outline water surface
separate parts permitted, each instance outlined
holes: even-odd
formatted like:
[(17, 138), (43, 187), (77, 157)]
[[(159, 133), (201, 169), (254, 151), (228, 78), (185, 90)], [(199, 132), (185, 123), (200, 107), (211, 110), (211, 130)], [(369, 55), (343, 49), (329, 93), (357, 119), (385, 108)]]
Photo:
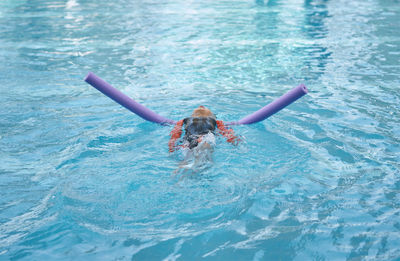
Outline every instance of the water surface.
[[(392, 0), (342, 1), (278, 1), (183, 1), (179, 0), (155, 1), (94, 1), (88, 0), (20, 1), (4, 0), (0, 3), (0, 191), (0, 260), (355, 260), (396, 260), (400, 258), (400, 204), (400, 148), (399, 78), (400, 74), (400, 2)], [(234, 128), (244, 141), (236, 148), (218, 137), (212, 166), (193, 176), (176, 177), (173, 173), (182, 157), (179, 153), (169, 155), (167, 145), (171, 128), (146, 122), (102, 95), (82, 81), (88, 71), (94, 72), (137, 101), (169, 118), (182, 119), (199, 105), (209, 106), (221, 120), (236, 120), (260, 108), (300, 83), (305, 83), (311, 91), (309, 95), (262, 123)]]

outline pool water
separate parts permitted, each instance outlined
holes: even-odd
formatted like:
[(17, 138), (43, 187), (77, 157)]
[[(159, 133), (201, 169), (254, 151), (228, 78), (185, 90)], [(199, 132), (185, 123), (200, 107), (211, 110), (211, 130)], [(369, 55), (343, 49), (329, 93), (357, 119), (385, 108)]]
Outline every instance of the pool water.
[[(0, 8), (0, 260), (400, 260), (400, 110), (400, 2), (395, 0), (336, 1), (320, 0), (193, 1), (171, 0), (162, 1), (26, 0), (1, 0)], [(234, 147), (218, 136), (212, 160), (205, 168), (188, 173), (175, 172), (183, 156), (181, 151), (170, 155), (167, 146), (172, 126), (161, 126), (144, 121), (101, 94), (83, 81), (88, 71), (92, 71), (134, 99), (162, 115), (177, 120), (186, 117), (199, 105), (208, 106), (222, 121), (238, 120), (275, 99), (300, 83), (308, 85), (309, 94), (262, 123), (233, 127), (243, 141)]]

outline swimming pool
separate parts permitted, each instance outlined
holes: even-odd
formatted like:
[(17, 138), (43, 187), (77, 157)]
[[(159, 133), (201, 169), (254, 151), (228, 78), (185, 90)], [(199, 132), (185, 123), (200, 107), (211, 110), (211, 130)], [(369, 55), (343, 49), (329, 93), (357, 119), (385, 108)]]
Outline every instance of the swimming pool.
[[(395, 260), (400, 258), (400, 177), (400, 115), (399, 111), (400, 41), (400, 3), (394, 0), (340, 1), (278, 1), (183, 1), (179, 0), (155, 1), (94, 1), (90, 0), (46, 1), (2, 0), (0, 4), (0, 151), (0, 260), (347, 260)], [(139, 102), (166, 117), (177, 120), (187, 116), (198, 105), (208, 105), (222, 120), (236, 120), (254, 111), (302, 82), (311, 90), (308, 95), (262, 123), (233, 127), (244, 141), (236, 148), (218, 138), (213, 164), (197, 175), (177, 177), (173, 173), (182, 157), (179, 153), (169, 155), (167, 145), (171, 128), (146, 122), (99, 93), (82, 80), (88, 71), (94, 72)]]

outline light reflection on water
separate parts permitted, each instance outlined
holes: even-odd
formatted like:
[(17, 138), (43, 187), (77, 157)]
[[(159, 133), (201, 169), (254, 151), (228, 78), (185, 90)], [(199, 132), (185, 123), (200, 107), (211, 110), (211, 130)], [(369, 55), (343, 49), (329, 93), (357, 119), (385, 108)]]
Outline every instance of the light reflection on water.
[[(2, 194), (0, 201), (0, 259), (103, 259), (174, 260), (178, 259), (255, 260), (363, 259), (392, 260), (400, 258), (399, 245), (399, 155), (400, 128), (398, 104), (400, 37), (396, 25), (400, 19), (400, 5), (395, 1), (258, 1), (253, 2), (211, 1), (122, 1), (106, 2), (74, 0), (37, 1), (1, 1), (0, 6), (0, 87), (1, 112), (0, 121), (0, 183)], [(182, 156), (168, 154), (167, 145), (170, 128), (147, 123), (123, 109), (81, 81), (87, 71), (93, 71), (138, 101), (165, 116), (175, 119), (183, 118), (199, 105), (207, 105), (223, 120), (236, 120), (259, 108), (301, 82), (308, 86), (311, 93), (267, 121), (252, 126), (238, 126), (234, 129), (245, 141), (236, 148), (219, 139), (213, 155), (214, 164), (197, 175), (179, 179), (173, 175)]]

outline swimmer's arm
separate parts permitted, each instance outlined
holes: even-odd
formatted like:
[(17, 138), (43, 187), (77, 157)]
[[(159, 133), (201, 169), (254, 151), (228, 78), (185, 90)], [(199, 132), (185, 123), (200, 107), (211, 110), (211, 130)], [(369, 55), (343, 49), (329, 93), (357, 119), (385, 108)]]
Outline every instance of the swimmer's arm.
[(240, 140), (237, 136), (235, 136), (233, 129), (231, 129), (225, 126), (223, 122), (224, 121), (217, 121), (217, 126), (219, 133), (225, 137), (227, 141), (227, 142), (231, 143), (235, 145), (237, 145)]
[(182, 133), (183, 120), (181, 120), (177, 122), (170, 134), (170, 139), (168, 143), (169, 148), (169, 152), (173, 152), (175, 148), (175, 144), (177, 140), (181, 137)]

